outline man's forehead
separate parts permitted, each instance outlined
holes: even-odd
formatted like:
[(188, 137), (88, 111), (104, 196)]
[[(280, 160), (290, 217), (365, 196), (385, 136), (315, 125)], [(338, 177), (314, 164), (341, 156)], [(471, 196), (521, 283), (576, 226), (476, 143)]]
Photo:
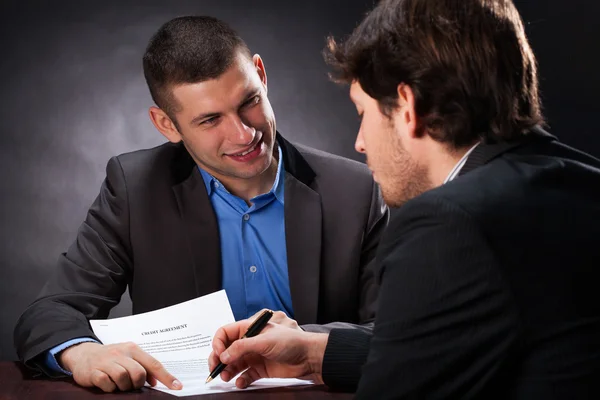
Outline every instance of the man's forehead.
[(249, 92), (257, 91), (260, 87), (260, 78), (254, 76), (250, 70), (244, 71), (239, 70), (235, 71), (228, 70), (219, 77), (199, 82), (178, 84), (172, 88), (173, 93), (178, 100), (182, 101), (194, 97), (198, 101), (204, 100), (208, 101), (221, 100), (225, 100), (244, 96)]

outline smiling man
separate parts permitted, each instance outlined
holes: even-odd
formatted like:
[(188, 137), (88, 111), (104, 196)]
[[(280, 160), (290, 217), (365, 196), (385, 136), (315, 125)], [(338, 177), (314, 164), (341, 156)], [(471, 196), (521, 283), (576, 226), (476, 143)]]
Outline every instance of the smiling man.
[[(183, 84), (173, 84), (168, 88), (163, 87), (169, 82), (157, 82), (152, 92), (157, 102), (161, 103), (160, 97), (165, 90), (170, 90), (174, 102), (161, 108), (151, 107), (150, 113), (153, 123), (168, 140), (174, 143), (182, 142), (192, 158), (203, 171), (218, 179), (234, 195), (242, 199), (251, 199), (270, 190), (274, 184), (278, 169), (279, 152), (275, 143), (276, 131), (274, 114), (266, 96), (267, 92), (267, 79), (264, 65), (259, 55), (252, 56), (246, 49), (238, 49), (231, 59), (232, 65), (222, 74), (206, 81)], [(154, 78), (153, 73), (152, 55), (148, 55), (146, 59), (148, 65), (146, 75), (151, 82)]]
[[(17, 325), (14, 336), (18, 354), (25, 363), (52, 376), (70, 374), (82, 386), (96, 386), (106, 391), (133, 389), (158, 380), (173, 389), (182, 385), (155, 360), (133, 344), (102, 346), (89, 328), (88, 319), (105, 318), (128, 286), (131, 294), (134, 314), (159, 309), (225, 288), (236, 319), (246, 319), (265, 307), (280, 311), (273, 320), (293, 318), (307, 331), (328, 331), (337, 326), (370, 331), (378, 291), (373, 268), (374, 253), (388, 220), (388, 211), (366, 165), (292, 143), (278, 133), (274, 114), (267, 96), (267, 73), (260, 55), (252, 55), (244, 42), (226, 23), (210, 17), (181, 17), (164, 24), (149, 42), (143, 61), (145, 77), (155, 104), (148, 112), (153, 123), (170, 143), (112, 158), (107, 165), (107, 177), (72, 246), (60, 258), (58, 267), (38, 299), (24, 312)], [(299, 328), (295, 321), (287, 324)]]

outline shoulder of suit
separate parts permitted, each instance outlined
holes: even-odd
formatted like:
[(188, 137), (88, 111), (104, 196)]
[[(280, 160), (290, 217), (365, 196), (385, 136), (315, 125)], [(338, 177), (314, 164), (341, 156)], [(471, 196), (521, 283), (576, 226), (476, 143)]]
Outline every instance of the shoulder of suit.
[(428, 197), (436, 197), (444, 201), (455, 204), (464, 210), (472, 213), (487, 212), (487, 210), (513, 203), (518, 197), (523, 195), (525, 188), (529, 185), (527, 177), (521, 173), (513, 160), (502, 157), (491, 162), (465, 174), (429, 192)]
[(594, 165), (564, 146), (556, 147), (551, 152), (531, 151), (526, 148), (516, 151), (509, 152), (463, 175), (412, 200), (417, 205), (431, 204), (448, 205), (448, 209), (453, 205), (473, 216), (482, 216), (488, 214), (498, 214), (502, 212), (523, 212), (528, 205), (537, 201), (545, 201), (544, 195), (552, 191), (565, 190), (564, 180), (587, 182), (584, 186), (594, 186), (593, 181), (600, 185), (600, 169), (593, 173)]
[(138, 150), (121, 154), (115, 157), (119, 162), (124, 173), (127, 177), (134, 178), (150, 175), (159, 178), (164, 178), (170, 181), (174, 180), (173, 171), (180, 169), (189, 175), (194, 163), (184, 146), (180, 143), (175, 144), (168, 142), (152, 148)]
[(120, 154), (116, 156), (122, 164), (136, 163), (142, 161), (148, 161), (172, 158), (180, 154), (183, 146), (179, 143), (175, 144), (170, 142), (167, 142), (151, 148), (137, 150)]
[[(468, 216), (478, 221), (489, 213), (499, 212), (520, 203), (519, 199), (526, 191), (527, 181), (512, 164), (512, 162), (501, 157), (460, 176), (449, 182), (428, 191), (408, 201), (395, 214), (403, 221), (405, 217), (411, 219), (417, 216), (436, 219), (440, 218), (445, 221), (451, 218)], [(397, 221), (399, 225), (392, 223), (391, 226), (400, 229), (403, 222)]]

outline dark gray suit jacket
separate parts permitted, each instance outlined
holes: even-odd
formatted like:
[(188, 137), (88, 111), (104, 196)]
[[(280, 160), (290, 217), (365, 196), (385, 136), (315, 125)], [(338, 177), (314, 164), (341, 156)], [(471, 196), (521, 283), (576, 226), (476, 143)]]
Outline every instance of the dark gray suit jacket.
[[(87, 319), (106, 318), (111, 308), (118, 303), (125, 289), (129, 287), (134, 314), (157, 309), (195, 298), (221, 289), (221, 256), (217, 221), (198, 168), (183, 146), (168, 143), (153, 149), (134, 152), (112, 158), (107, 165), (107, 176), (72, 246), (60, 257), (56, 271), (44, 288), (39, 298), (24, 311), (15, 328), (15, 343), (19, 357), (28, 365), (35, 366), (37, 357), (49, 349), (72, 338), (86, 336), (94, 337)], [(290, 287), (295, 317), (299, 324), (325, 324), (337, 321), (341, 322), (327, 326), (304, 325), (306, 330), (327, 330), (345, 323), (368, 325), (374, 318), (378, 288), (374, 276), (373, 261), (377, 245), (388, 220), (388, 211), (368, 169), (363, 164), (302, 146), (295, 147), (278, 134), (277, 141), (282, 149), (285, 171), (285, 224)]]
[(407, 202), (393, 218), (379, 246), (377, 257), (382, 283), (373, 335), (356, 330), (332, 330), (323, 363), (323, 378), (328, 385), (357, 391), (358, 399), (516, 399), (521, 400), (600, 399), (600, 302), (598, 298), (598, 269), (600, 265), (600, 160), (562, 144), (540, 129), (536, 129), (522, 140), (511, 143), (480, 145), (469, 156), (457, 179)]

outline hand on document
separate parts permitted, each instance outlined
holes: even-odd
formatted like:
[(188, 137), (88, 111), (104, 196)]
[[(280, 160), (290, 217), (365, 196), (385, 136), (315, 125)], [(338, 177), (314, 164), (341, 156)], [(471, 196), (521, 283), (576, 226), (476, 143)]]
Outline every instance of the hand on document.
[[(135, 343), (139, 350), (135, 355), (144, 354), (155, 359), (162, 365), (169, 375), (179, 380), (183, 387), (179, 390), (166, 384), (170, 378), (160, 379), (150, 371), (152, 376), (158, 380), (153, 388), (177, 396), (220, 393), (241, 390), (232, 383), (225, 382), (218, 377), (208, 384), (204, 383), (209, 374), (208, 361), (214, 334), (220, 327), (232, 324), (235, 320), (224, 290), (158, 310), (126, 317), (104, 320), (90, 320), (94, 332), (103, 343), (105, 348), (116, 345), (113, 349), (125, 342)], [(309, 381), (296, 379), (261, 379), (245, 390), (285, 386), (313, 384)], [(277, 313), (272, 319), (282, 322), (289, 331), (302, 333), (295, 321), (283, 318), (281, 314)]]
[(139, 346), (132, 342), (106, 345), (91, 342), (87, 342), (68, 348), (60, 354), (60, 361), (64, 368), (71, 372), (76, 383), (84, 387), (91, 387), (95, 386), (106, 392), (111, 392), (117, 389), (124, 391), (141, 388), (147, 382), (152, 386), (157, 385), (157, 380), (171, 389), (181, 389), (181, 383), (163, 367), (159, 361), (142, 350)]
[(213, 351), (209, 357), (208, 363), (211, 370), (217, 366), (220, 361), (227, 364), (227, 368), (220, 374), (223, 381), (228, 382), (242, 371), (246, 370), (237, 379), (235, 383), (238, 388), (243, 389), (261, 378), (292, 378), (311, 379), (321, 383), (321, 369), (322, 359), (328, 338), (328, 334), (322, 334), (305, 332), (298, 327), (296, 321), (290, 319), (283, 313), (277, 313), (259, 335), (241, 340), (255, 317), (224, 326), (217, 331), (213, 339)]

